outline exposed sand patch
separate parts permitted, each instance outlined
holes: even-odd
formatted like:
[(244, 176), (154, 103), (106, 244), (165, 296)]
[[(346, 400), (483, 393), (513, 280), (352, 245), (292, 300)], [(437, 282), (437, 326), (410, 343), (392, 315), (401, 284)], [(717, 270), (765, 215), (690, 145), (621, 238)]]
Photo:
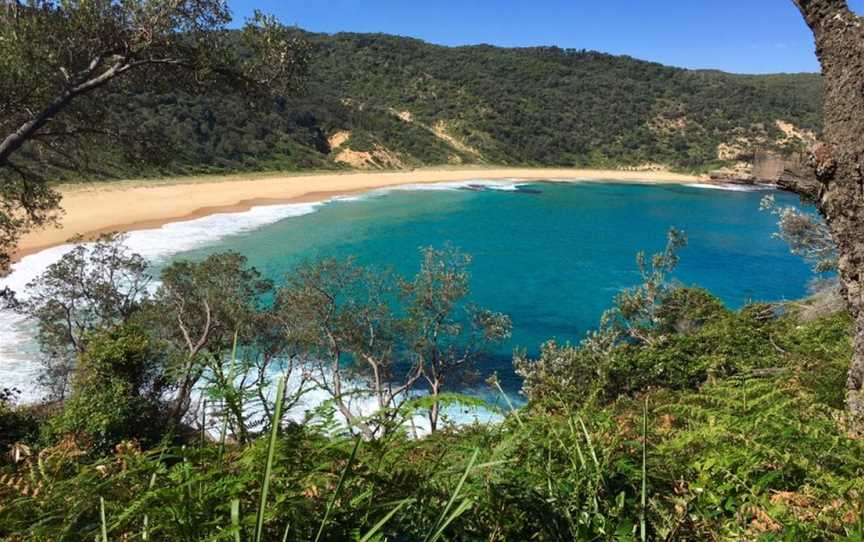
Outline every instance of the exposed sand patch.
[(737, 161), (751, 152), (749, 149), (749, 142), (743, 138), (737, 138), (735, 141), (727, 143), (720, 143), (717, 147), (717, 159), (724, 161)]
[(346, 164), (354, 168), (361, 169), (401, 169), (405, 167), (403, 163), (396, 154), (382, 147), (378, 146), (373, 151), (355, 151), (349, 148), (342, 149), (333, 160)]
[(814, 144), (816, 141), (816, 135), (811, 131), (799, 128), (788, 122), (778, 119), (776, 123), (777, 128), (783, 133), (785, 137), (781, 144), (790, 142), (795, 139), (797, 139), (807, 144)]
[(465, 144), (461, 141), (453, 136), (448, 131), (448, 127), (446, 122), (439, 119), (431, 129), (432, 132), (435, 136), (444, 141), (454, 148), (465, 153), (480, 157), (481, 155), (479, 151)]
[(328, 144), (331, 150), (335, 150), (342, 146), (345, 142), (349, 140), (351, 136), (351, 131), (339, 131), (335, 133), (328, 137)]

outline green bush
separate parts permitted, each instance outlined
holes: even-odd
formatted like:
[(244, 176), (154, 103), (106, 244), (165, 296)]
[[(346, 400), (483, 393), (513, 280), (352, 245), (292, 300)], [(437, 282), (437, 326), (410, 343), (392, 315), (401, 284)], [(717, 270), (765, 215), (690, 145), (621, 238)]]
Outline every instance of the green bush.
[(664, 299), (657, 312), (657, 316), (659, 320), (659, 332), (663, 334), (693, 334), (705, 325), (716, 321), (730, 312), (723, 304), (721, 300), (704, 289), (696, 287), (682, 287), (673, 289)]
[(93, 338), (85, 354), (81, 356), (73, 381), (71, 395), (65, 402), (62, 412), (50, 420), (45, 429), (46, 442), (56, 442), (65, 437), (73, 437), (78, 444), (99, 453), (108, 451), (123, 440), (134, 439), (151, 444), (158, 440), (165, 424), (161, 416), (162, 406), (160, 399), (163, 383), (161, 354), (149, 337), (132, 327), (123, 326), (103, 333)]
[(32, 409), (23, 408), (15, 405), (15, 399), (18, 393), (16, 389), (6, 388), (0, 388), (0, 458), (8, 453), (15, 443), (31, 440), (38, 431), (39, 420)]

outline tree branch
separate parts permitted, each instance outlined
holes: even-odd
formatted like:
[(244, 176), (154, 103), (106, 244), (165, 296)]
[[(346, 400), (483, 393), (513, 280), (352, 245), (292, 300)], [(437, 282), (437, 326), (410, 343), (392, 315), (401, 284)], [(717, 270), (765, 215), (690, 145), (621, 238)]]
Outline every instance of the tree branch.
[(97, 76), (86, 79), (101, 63), (102, 57), (97, 55), (82, 73), (85, 78), (83, 82), (66, 89), (46, 107), (34, 115), (32, 119), (24, 123), (14, 132), (6, 137), (0, 144), (0, 165), (6, 165), (10, 156), (18, 150), (52, 119), (68, 107), (79, 96), (93, 91), (105, 85), (115, 78), (131, 70), (148, 65), (165, 65), (180, 66), (191, 68), (191, 64), (181, 59), (169, 58), (151, 58), (132, 61), (123, 57), (119, 58), (113, 65)]

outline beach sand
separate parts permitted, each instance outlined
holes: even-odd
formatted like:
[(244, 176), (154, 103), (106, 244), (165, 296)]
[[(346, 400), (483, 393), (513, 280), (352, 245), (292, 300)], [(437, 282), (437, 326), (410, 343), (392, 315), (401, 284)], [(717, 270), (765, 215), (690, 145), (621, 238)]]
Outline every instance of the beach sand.
[(193, 219), (219, 212), (241, 212), (258, 205), (319, 201), (338, 195), (356, 194), (374, 189), (400, 185), (487, 179), (616, 181), (648, 183), (692, 183), (702, 181), (699, 177), (663, 171), (636, 171), (533, 168), (426, 168), (409, 171), (298, 173), (262, 173), (199, 177), (185, 177), (155, 180), (135, 180), (61, 185), (63, 215), (58, 227), (49, 227), (24, 236), (14, 257), (17, 259), (50, 247), (62, 244), (79, 235), (89, 238), (101, 233), (156, 228), (166, 223)]

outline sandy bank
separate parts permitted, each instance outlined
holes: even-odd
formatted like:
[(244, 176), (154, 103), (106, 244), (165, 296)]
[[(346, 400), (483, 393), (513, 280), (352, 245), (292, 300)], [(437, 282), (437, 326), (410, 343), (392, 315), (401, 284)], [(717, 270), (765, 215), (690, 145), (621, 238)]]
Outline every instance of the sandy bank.
[(155, 228), (166, 223), (191, 219), (219, 212), (240, 212), (259, 205), (323, 200), (336, 195), (352, 194), (394, 185), (461, 181), (477, 179), (574, 180), (618, 181), (648, 183), (690, 183), (700, 181), (699, 177), (668, 172), (652, 171), (642, 172), (607, 170), (517, 168), (430, 168), (410, 171), (384, 172), (306, 173), (272, 173), (155, 180), (137, 180), (66, 185), (59, 187), (64, 199), (61, 204), (65, 212), (59, 227), (34, 232), (21, 239), (16, 258), (64, 243), (76, 235), (91, 236), (105, 232)]

